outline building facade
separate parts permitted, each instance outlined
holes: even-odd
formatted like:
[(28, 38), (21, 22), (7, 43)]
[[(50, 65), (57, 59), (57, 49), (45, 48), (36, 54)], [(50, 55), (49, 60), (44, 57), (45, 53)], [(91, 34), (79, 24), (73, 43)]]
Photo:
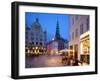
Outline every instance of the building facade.
[(59, 24), (59, 22), (57, 20), (56, 30), (55, 34), (54, 39), (50, 41), (47, 45), (47, 50), (48, 54), (55, 55), (59, 55), (59, 52), (64, 49), (67, 48), (68, 48), (68, 40), (63, 39), (60, 35)]
[(43, 31), (43, 30), (38, 18), (36, 18), (35, 22), (33, 22), (30, 28), (26, 27), (26, 30), (25, 37), (26, 35), (25, 40), (26, 38), (25, 43), (26, 47), (25, 50), (26, 48), (26, 52), (28, 55), (32, 55), (45, 54), (46, 52), (46, 31)]
[(89, 64), (89, 60), (90, 54), (89, 53), (90, 49), (90, 45), (89, 41), (90, 43), (89, 32), (90, 28), (89, 23), (89, 16), (87, 15), (70, 15), (70, 36), (69, 49), (72, 50), (69, 54), (70, 54), (70, 55), (73, 59), (77, 59), (83, 62), (85, 62)]

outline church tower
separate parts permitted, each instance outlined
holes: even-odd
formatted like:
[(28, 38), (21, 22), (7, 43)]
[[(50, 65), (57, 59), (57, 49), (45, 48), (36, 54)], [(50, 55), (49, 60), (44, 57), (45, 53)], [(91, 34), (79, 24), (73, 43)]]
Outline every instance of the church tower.
[(59, 25), (59, 23), (57, 19), (56, 31), (55, 35), (55, 39), (59, 39), (60, 37)]

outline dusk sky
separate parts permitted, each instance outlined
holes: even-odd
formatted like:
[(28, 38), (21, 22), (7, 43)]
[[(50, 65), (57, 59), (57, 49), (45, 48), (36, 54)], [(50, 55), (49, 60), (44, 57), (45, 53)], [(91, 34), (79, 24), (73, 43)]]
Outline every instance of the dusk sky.
[(25, 23), (26, 23), (28, 27), (31, 27), (32, 23), (36, 20), (37, 17), (39, 20), (40, 25), (41, 23), (42, 29), (47, 31), (48, 40), (52, 40), (50, 39), (54, 38), (56, 29), (57, 19), (59, 22), (59, 24), (60, 34), (62, 38), (69, 40), (69, 15), (65, 14), (58, 14), (44, 13), (40, 13), (26, 12), (25, 17), (26, 21), (25, 19)]

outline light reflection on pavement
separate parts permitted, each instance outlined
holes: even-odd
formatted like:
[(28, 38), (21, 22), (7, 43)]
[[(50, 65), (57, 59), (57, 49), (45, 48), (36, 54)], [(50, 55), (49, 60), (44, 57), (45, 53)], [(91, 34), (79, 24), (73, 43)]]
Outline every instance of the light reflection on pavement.
[(62, 61), (62, 56), (58, 55), (47, 55), (49, 56), (45, 55), (39, 55), (41, 56), (30, 57), (26, 57), (26, 68), (37, 67), (51, 67), (64, 66), (64, 64), (62, 64), (61, 59)]

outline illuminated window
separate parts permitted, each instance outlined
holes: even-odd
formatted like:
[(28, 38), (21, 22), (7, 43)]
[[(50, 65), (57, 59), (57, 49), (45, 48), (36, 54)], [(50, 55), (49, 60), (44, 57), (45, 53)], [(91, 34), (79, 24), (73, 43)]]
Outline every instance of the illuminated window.
[(38, 47), (35, 48), (38, 49)]
[(33, 51), (36, 53), (36, 50)]
[(35, 47), (31, 48), (34, 49), (34, 48)]

